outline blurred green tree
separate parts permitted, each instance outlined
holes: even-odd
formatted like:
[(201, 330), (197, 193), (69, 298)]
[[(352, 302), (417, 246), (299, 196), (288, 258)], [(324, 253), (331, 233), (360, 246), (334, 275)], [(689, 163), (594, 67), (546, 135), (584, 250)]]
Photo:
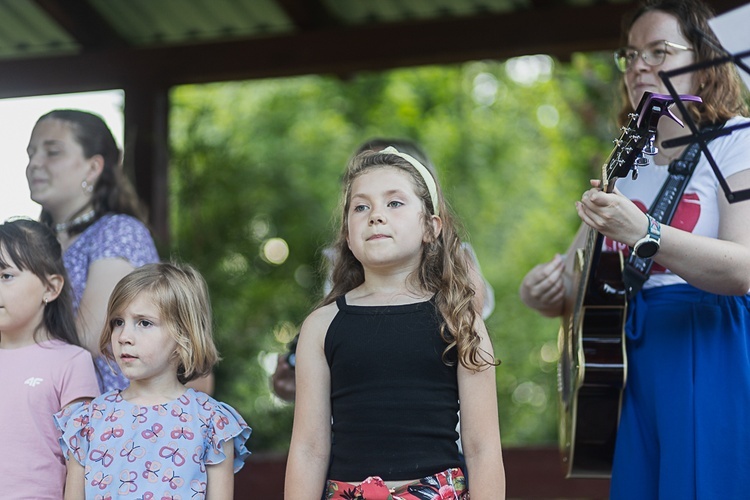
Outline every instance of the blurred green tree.
[(362, 141), (373, 136), (410, 137), (424, 146), (436, 165), (447, 197), (463, 221), (467, 239), (475, 248), (484, 273), (496, 291), (496, 309), (487, 322), (501, 365), (497, 370), (500, 419), (505, 446), (549, 442), (556, 440), (556, 320), (542, 318), (522, 305), (516, 291), (525, 272), (535, 264), (565, 250), (579, 223), (572, 205), (609, 152), (607, 144), (614, 136), (614, 75), (608, 56), (579, 54), (565, 64), (545, 56), (522, 57), (503, 62), (487, 61), (440, 67), (425, 67), (359, 74), (346, 81), (324, 76), (178, 87), (172, 92), (170, 200), (173, 232), (171, 257), (192, 263), (204, 273), (211, 290), (217, 341), (224, 359), (217, 369), (217, 397), (235, 406), (254, 428), (253, 450), (285, 450), (289, 443), (293, 408), (274, 397), (268, 383), (278, 354), (295, 334), (300, 323), (320, 298), (323, 278), (321, 251), (333, 237), (339, 198), (339, 179), (351, 154)]

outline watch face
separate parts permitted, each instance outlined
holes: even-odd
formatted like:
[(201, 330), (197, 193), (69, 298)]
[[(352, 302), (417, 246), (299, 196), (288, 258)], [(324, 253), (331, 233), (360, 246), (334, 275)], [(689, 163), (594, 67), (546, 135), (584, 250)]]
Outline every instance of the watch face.
[(643, 258), (649, 258), (655, 255), (659, 249), (659, 244), (654, 241), (644, 241), (635, 247), (635, 252), (638, 257)]

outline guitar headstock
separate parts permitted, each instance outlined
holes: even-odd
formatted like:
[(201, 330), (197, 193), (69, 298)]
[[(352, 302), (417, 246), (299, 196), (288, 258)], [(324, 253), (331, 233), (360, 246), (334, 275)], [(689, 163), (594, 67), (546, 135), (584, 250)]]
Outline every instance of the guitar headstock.
[[(645, 91), (635, 111), (629, 115), (629, 122), (621, 128), (621, 136), (614, 141), (615, 146), (607, 161), (602, 168), (602, 189), (610, 193), (614, 188), (614, 181), (618, 178), (627, 176), (632, 170), (633, 178), (637, 177), (637, 167), (648, 165), (648, 161), (643, 155), (656, 155), (659, 149), (655, 146), (656, 130), (659, 121), (662, 116), (668, 116), (682, 126), (684, 125), (668, 108), (676, 101), (671, 95), (657, 94)], [(702, 102), (701, 97), (690, 95), (679, 95), (680, 100), (685, 101)]]

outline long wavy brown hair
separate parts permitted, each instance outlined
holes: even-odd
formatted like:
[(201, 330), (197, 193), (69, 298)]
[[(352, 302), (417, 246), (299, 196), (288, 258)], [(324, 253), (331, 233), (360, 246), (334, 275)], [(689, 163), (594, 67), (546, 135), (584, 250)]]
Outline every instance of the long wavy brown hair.
[[(438, 193), (438, 212), (442, 221), (442, 229), (439, 235), (423, 244), (419, 269), (409, 278), (412, 285), (423, 291), (434, 294), (436, 306), (442, 317), (440, 332), (447, 345), (443, 355), (444, 362), (450, 365), (448, 354), (454, 347), (460, 364), (475, 371), (485, 366), (498, 364), (493, 358), (479, 347), (480, 338), (475, 326), (477, 315), (472, 303), (475, 293), (470, 277), (468, 261), (459, 236), (459, 222), (444, 199), (440, 187), (436, 181)], [(363, 266), (356, 258), (348, 246), (348, 216), (354, 180), (365, 173), (388, 167), (395, 168), (409, 174), (416, 194), (423, 202), (423, 229), (425, 234), (432, 235), (433, 231), (429, 215), (436, 213), (426, 183), (419, 173), (408, 161), (394, 154), (366, 151), (354, 157), (349, 164), (343, 180), (343, 194), (341, 202), (341, 222), (339, 234), (333, 246), (337, 256), (334, 261), (332, 273), (332, 290), (322, 301), (321, 305), (328, 304), (362, 284), (365, 279)]]
[[(700, 86), (696, 93), (704, 100), (702, 104), (690, 103), (687, 107), (695, 123), (701, 126), (723, 122), (737, 115), (748, 116), (748, 108), (743, 95), (743, 86), (734, 64), (720, 64), (697, 70), (694, 75), (694, 79)], [(633, 25), (646, 12), (659, 11), (672, 15), (677, 19), (682, 33), (694, 49), (696, 63), (713, 60), (725, 56), (715, 47), (719, 44), (707, 21), (715, 16), (713, 10), (700, 0), (648, 0), (632, 13), (623, 19), (622, 28), (622, 44), (627, 46), (628, 36)], [(622, 108), (618, 116), (619, 125), (623, 125), (628, 122), (628, 113), (632, 112), (632, 107), (628, 99), (623, 79), (620, 85), (622, 104)]]

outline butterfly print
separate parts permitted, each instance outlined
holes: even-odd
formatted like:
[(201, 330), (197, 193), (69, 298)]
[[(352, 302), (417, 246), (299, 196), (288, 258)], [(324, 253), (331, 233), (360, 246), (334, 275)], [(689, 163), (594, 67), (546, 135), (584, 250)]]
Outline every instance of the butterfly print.
[(161, 463), (157, 461), (146, 461), (145, 465), (145, 469), (142, 476), (150, 482), (153, 483), (158, 481), (159, 474), (158, 474), (161, 469)]
[(152, 408), (153, 410), (157, 411), (158, 414), (162, 416), (167, 414), (168, 412), (167, 408), (167, 404), (160, 404), (158, 405), (153, 405)]
[(146, 450), (142, 446), (136, 445), (132, 439), (128, 439), (120, 452), (120, 457), (126, 457), (129, 462), (134, 462), (145, 456)]
[(118, 391), (119, 392), (114, 392), (111, 394), (106, 395), (104, 398), (105, 401), (111, 402), (113, 403), (122, 401), (121, 393)]
[(179, 488), (184, 484), (184, 480), (179, 476), (177, 476), (173, 469), (169, 468), (165, 472), (164, 476), (162, 478), (162, 482), (168, 482), (171, 488), (171, 489), (175, 490)]
[[(66, 418), (57, 417), (62, 428), (65, 453), (84, 465), (85, 498), (104, 497), (118, 499), (158, 500), (163, 499), (204, 500), (207, 492), (207, 462), (217, 463), (227, 458), (221, 454), (221, 446), (238, 446), (237, 456), (244, 458), (247, 449), (232, 439), (246, 428), (245, 422), (231, 409), (219, 408), (216, 401), (206, 396), (201, 400), (209, 410), (199, 404), (195, 391), (188, 389), (184, 396), (163, 404), (143, 406), (126, 401), (110, 392), (89, 403), (75, 403)], [(224, 428), (219, 430), (217, 424)]]
[(133, 418), (134, 428), (136, 427), (135, 423), (146, 423), (147, 419), (148, 408), (142, 407), (135, 407), (132, 412)]
[(111, 483), (113, 479), (111, 475), (106, 475), (99, 471), (94, 476), (91, 482), (91, 486), (97, 487), (102, 490), (105, 490), (110, 483)]
[(180, 450), (175, 442), (171, 442), (166, 446), (162, 447), (159, 452), (159, 456), (163, 458), (170, 458), (173, 464), (179, 467), (185, 464), (186, 461), (184, 455), (180, 451)]
[(145, 430), (141, 432), (142, 437), (155, 444), (157, 438), (163, 437), (162, 429), (163, 431), (163, 426), (158, 423), (154, 423), (150, 428)]
[(124, 415), (124, 411), (120, 409), (114, 409), (107, 415), (108, 416), (104, 419), (109, 422), (114, 422), (116, 421)]
[(121, 438), (124, 434), (124, 429), (119, 425), (115, 426), (107, 429), (103, 432), (101, 437), (101, 441), (106, 441), (113, 438)]
[(216, 427), (220, 430), (223, 430), (228, 423), (229, 425), (229, 419), (224, 415), (217, 414), (217, 418), (214, 419)]
[(201, 472), (205, 472), (204, 454), (203, 450), (204, 450), (203, 446), (199, 446), (195, 448), (195, 451), (192, 457), (193, 462), (200, 465)]
[(172, 408), (171, 415), (173, 416), (178, 417), (181, 422), (188, 422), (192, 420), (192, 416), (189, 414), (182, 408), (176, 405)]
[(70, 438), (69, 443), (69, 450), (73, 455), (79, 462), (84, 462), (84, 454), (81, 448), (78, 437), (75, 435)]
[(192, 480), (190, 486), (192, 491), (194, 492), (192, 496), (199, 498), (204, 498), (206, 493), (206, 486), (208, 484), (204, 481)]
[(113, 463), (114, 458), (109, 449), (107, 449), (105, 445), (100, 445), (98, 448), (91, 451), (89, 457), (93, 462), (101, 462), (104, 467), (108, 467)]
[(101, 404), (91, 403), (91, 418), (96, 419), (101, 419), (105, 413), (107, 408), (107, 404)]
[(183, 438), (189, 440), (193, 440), (194, 434), (190, 428), (175, 426), (170, 435), (172, 439), (178, 439)]
[(89, 415), (87, 414), (83, 414), (73, 419), (74, 425), (74, 427), (78, 428), (79, 427), (84, 427), (88, 425), (89, 421)]
[(121, 484), (117, 491), (121, 495), (125, 495), (136, 492), (138, 488), (135, 482), (138, 476), (137, 472), (127, 470), (123, 470), (120, 475), (119, 478)]

